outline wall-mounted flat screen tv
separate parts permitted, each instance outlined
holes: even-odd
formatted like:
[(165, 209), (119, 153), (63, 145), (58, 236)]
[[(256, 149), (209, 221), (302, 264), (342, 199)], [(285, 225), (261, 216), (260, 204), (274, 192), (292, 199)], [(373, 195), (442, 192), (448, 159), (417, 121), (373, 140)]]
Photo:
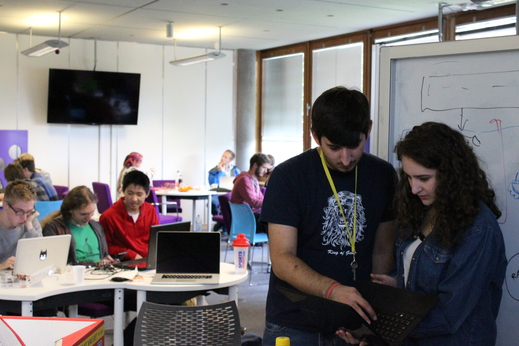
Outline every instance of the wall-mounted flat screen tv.
[(140, 83), (140, 74), (135, 73), (108, 72), (62, 69), (49, 69), (49, 83), (48, 102), (47, 123), (100, 125), (109, 124), (137, 125), (138, 118)]

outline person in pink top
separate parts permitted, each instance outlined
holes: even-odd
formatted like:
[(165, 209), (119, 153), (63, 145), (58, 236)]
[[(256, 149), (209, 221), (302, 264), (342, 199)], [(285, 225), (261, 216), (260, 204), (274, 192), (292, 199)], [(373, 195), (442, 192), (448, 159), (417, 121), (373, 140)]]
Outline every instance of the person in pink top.
[[(231, 203), (240, 204), (248, 204), (251, 208), (256, 216), (257, 221), (261, 212), (261, 208), (263, 201), (263, 194), (260, 187), (258, 178), (263, 177), (272, 166), (270, 158), (266, 154), (260, 153), (256, 153), (251, 157), (249, 170), (241, 173), (235, 179), (230, 201)], [(258, 232), (262, 232), (261, 224), (258, 224)]]

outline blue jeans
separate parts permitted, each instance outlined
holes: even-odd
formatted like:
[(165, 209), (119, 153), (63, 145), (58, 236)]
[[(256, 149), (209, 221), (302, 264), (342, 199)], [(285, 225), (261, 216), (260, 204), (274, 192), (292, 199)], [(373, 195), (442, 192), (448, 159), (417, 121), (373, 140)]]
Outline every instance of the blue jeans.
[(275, 346), (275, 341), (278, 336), (285, 336), (290, 338), (290, 344), (296, 346), (345, 346), (350, 345), (344, 340), (333, 334), (315, 333), (292, 329), (268, 322), (266, 322), (263, 338), (263, 346)]

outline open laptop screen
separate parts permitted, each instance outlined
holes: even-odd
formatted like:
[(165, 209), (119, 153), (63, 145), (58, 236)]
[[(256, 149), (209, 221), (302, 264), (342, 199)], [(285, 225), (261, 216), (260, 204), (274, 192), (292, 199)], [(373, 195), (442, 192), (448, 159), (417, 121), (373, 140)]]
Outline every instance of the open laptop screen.
[(219, 273), (220, 259), (220, 234), (216, 232), (158, 232), (157, 237), (157, 254), (156, 273), (192, 274)]
[(147, 261), (147, 269), (155, 269), (156, 265), (157, 238), (158, 232), (166, 231), (173, 232), (189, 232), (192, 224), (188, 221), (184, 222), (180, 222), (158, 225), (153, 225), (150, 230), (149, 247)]

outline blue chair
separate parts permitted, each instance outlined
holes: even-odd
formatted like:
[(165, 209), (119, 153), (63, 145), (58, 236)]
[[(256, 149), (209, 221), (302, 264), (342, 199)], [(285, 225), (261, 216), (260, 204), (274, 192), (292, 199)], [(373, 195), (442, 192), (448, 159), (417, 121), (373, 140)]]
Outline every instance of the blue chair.
[[(166, 224), (171, 223), (178, 222), (182, 221), (182, 217), (177, 215), (165, 215), (160, 213), (160, 208), (158, 207), (164, 204), (160, 202), (154, 190), (150, 188), (150, 192), (145, 201), (153, 205), (154, 206), (159, 219), (159, 223), (162, 224)], [(172, 203), (176, 204), (176, 202), (166, 202), (166, 204)]]
[(34, 209), (39, 212), (39, 216), (37, 217), (38, 221), (42, 221), (44, 217), (55, 211), (60, 209), (63, 200), (58, 200), (54, 201), (36, 201)]
[[(227, 243), (226, 254), (224, 260), (226, 260), (228, 250), (234, 240), (238, 234), (243, 233), (250, 243), (248, 260), (250, 269), (249, 276), (249, 285), (251, 285), (252, 271), (252, 266), (254, 251), (254, 246), (257, 244), (262, 246), (262, 262), (264, 262), (263, 249), (263, 244), (268, 243), (269, 239), (267, 233), (256, 233), (256, 219), (252, 210), (248, 204), (241, 204), (229, 203), (231, 211), (232, 219), (229, 238)], [(270, 267), (270, 258), (268, 263)]]

